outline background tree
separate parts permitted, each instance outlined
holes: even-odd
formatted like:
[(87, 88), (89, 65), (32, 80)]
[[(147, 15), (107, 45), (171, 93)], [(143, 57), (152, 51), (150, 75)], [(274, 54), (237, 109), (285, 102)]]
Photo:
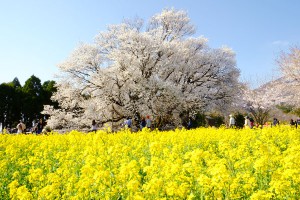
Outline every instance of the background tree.
[(224, 120), (224, 116), (223, 116), (218, 113), (212, 113), (208, 116), (207, 117), (208, 125), (214, 127), (220, 127), (220, 126), (225, 124)]
[(40, 113), (43, 109), (43, 92), (42, 88), (41, 81), (40, 79), (33, 75), (27, 80), (26, 80), (24, 85), (22, 89), (23, 95), (22, 108), (22, 113), (25, 121), (30, 123), (32, 121), (40, 117)]
[(43, 109), (43, 105), (52, 105), (57, 107), (57, 103), (51, 101), (51, 97), (56, 90), (55, 81), (45, 81), (42, 86), (40, 79), (32, 75), (25, 83), (24, 87), (22, 87), (17, 77), (12, 82), (6, 83), (2, 83), (0, 86), (0, 122), (2, 122), (4, 128), (5, 127), (9, 126), (14, 129), (20, 119), (24, 121), (30, 128), (32, 120), (38, 117), (43, 117), (41, 113)]
[(17, 77), (16, 78), (15, 77), (11, 83), (12, 84), (14, 88), (18, 88), (18, 89), (22, 88), (22, 87)]
[(294, 85), (298, 87), (300, 86), (300, 48), (296, 46), (291, 46), (288, 52), (282, 52), (277, 60), (277, 63), (281, 72), (282, 72), (282, 75), (292, 81), (293, 81)]
[(75, 50), (68, 59), (58, 66), (63, 74), (57, 85), (58, 89), (53, 98), (60, 104), (60, 109), (56, 110), (48, 106), (43, 112), (52, 115), (49, 121), (53, 126), (59, 126), (63, 123), (78, 126), (87, 126), (91, 120), (101, 118), (102, 122), (116, 122), (121, 121), (126, 117), (138, 113), (142, 116), (149, 115), (158, 119), (172, 119), (168, 122), (177, 125), (181, 123), (180, 114), (185, 113), (193, 114), (210, 110), (219, 105), (220, 101), (225, 102), (229, 105), (235, 93), (238, 82), (239, 71), (236, 67), (235, 56), (234, 52), (228, 48), (212, 49), (207, 46), (207, 39), (202, 37), (194, 38), (190, 36), (196, 31), (185, 11), (170, 9), (154, 16), (149, 20), (148, 25), (143, 26), (143, 21), (136, 19), (132, 21), (128, 20), (122, 24), (109, 26), (107, 31), (98, 34), (93, 44), (82, 44)]
[(15, 127), (15, 126), (21, 118), (22, 120), (21, 112), (22, 109), (21, 106), (22, 97), (21, 99), (22, 93), (22, 87), (19, 82), (18, 78), (13, 78), (15, 79), (11, 82), (7, 83), (2, 83), (0, 86), (0, 114), (1, 112), (0, 120), (2, 123), (4, 128), (5, 127), (9, 126), (10, 127)]
[(5, 127), (14, 127), (16, 121), (20, 120), (21, 119), (20, 112), (18, 103), (19, 102), (14, 100), (18, 98), (16, 90), (11, 82), (9, 85), (8, 83), (4, 83), (0, 85), (0, 120), (2, 123), (4, 128)]
[[(22, 113), (23, 105), (23, 94), (22, 87), (17, 77), (10, 83), (9, 84), (14, 88), (15, 92), (13, 99), (12, 106), (13, 104), (13, 109), (11, 114), (13, 117), (14, 123), (16, 126), (19, 121), (20, 120), (24, 120)], [(13, 127), (15, 127), (14, 125)]]
[(254, 119), (256, 123), (260, 125), (264, 125), (268, 120), (270, 116), (271, 111), (275, 106), (274, 102), (272, 97), (268, 95), (268, 94), (272, 93), (270, 91), (267, 95), (266, 93), (264, 89), (263, 91), (263, 87), (256, 89), (253, 90), (249, 88), (249, 87), (245, 85), (242, 89), (242, 95), (237, 101), (238, 107), (242, 109), (240, 110), (245, 110), (248, 115)]
[(296, 115), (296, 116), (300, 117), (300, 107), (296, 107), (293, 105), (287, 104), (281, 103), (283, 104), (276, 105), (276, 108), (280, 109), (283, 113)]
[(287, 113), (291, 113), (300, 116), (300, 111), (299, 113), (300, 107), (299, 105), (300, 101), (300, 48), (297, 46), (291, 46), (288, 52), (282, 52), (278, 58), (277, 61), (278, 66), (282, 76), (281, 80), (282, 78), (281, 84), (279, 84), (279, 89), (277, 93), (282, 96), (282, 92), (286, 98), (285, 98), (283, 102), (280, 102), (280, 104), (278, 104), (278, 108), (282, 110)]
[(58, 103), (54, 101), (51, 100), (52, 95), (56, 92), (57, 92), (57, 89), (55, 85), (56, 85), (56, 82), (52, 80), (53, 81), (48, 80), (50, 81), (45, 81), (42, 85), (42, 91), (43, 103), (41, 104), (46, 105), (51, 105), (55, 107), (56, 108), (58, 108)]
[(238, 114), (237, 112), (234, 116), (235, 120), (235, 126), (238, 128), (243, 128), (244, 126), (245, 120), (244, 116), (246, 116), (242, 114), (238, 112)]

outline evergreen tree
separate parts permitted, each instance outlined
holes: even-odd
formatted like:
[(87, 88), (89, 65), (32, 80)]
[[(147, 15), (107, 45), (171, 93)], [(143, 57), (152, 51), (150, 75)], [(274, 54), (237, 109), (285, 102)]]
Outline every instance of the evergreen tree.
[(4, 83), (0, 85), (0, 122), (2, 122), (4, 128), (5, 127), (14, 127), (21, 116), (20, 111), (21, 110), (18, 97), (18, 92), (12, 83)]
[(42, 97), (43, 92), (41, 82), (41, 80), (33, 75), (25, 82), (25, 84), (22, 89), (23, 93), (23, 99), (22, 104), (23, 102), (22, 112), (25, 122), (31, 124), (32, 120), (36, 119), (40, 117), (40, 114), (43, 109), (43, 95)]

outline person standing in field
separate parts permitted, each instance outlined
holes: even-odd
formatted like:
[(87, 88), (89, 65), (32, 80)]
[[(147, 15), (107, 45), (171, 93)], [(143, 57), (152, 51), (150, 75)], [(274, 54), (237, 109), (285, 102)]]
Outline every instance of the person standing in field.
[(38, 134), (42, 133), (42, 131), (44, 127), (43, 119), (41, 118), (40, 117), (38, 124), (36, 125), (37, 129), (36, 127), (36, 133)]
[(19, 134), (24, 132), (26, 128), (25, 124), (20, 120), (19, 124), (17, 126), (17, 133)]
[(142, 130), (145, 126), (146, 128), (146, 122), (145, 117), (142, 117), (140, 124), (140, 130)]
[(291, 127), (294, 127), (295, 123), (293, 119), (291, 119), (290, 122)]
[(298, 126), (300, 123), (300, 119), (296, 119), (298, 120), (295, 120), (296, 128), (298, 128)]
[(126, 122), (129, 129), (131, 129), (132, 125), (132, 121), (130, 117), (127, 117), (127, 118)]
[(254, 119), (252, 118), (249, 119), (250, 123), (250, 128), (253, 128), (254, 126)]
[(274, 118), (273, 121), (273, 126), (279, 125), (279, 122), (277, 118)]
[(248, 116), (245, 116), (245, 120), (244, 127), (247, 128), (247, 127), (251, 128), (251, 125), (250, 120)]
[(32, 133), (36, 133), (37, 125), (36, 121), (34, 119), (32, 122), (32, 126), (31, 131)]
[(187, 129), (190, 130), (193, 126), (193, 122), (191, 117), (189, 117), (188, 124), (187, 125)]
[(97, 131), (97, 125), (95, 120), (92, 120), (91, 130), (95, 132)]
[(151, 127), (151, 120), (149, 115), (147, 115), (146, 118), (146, 127), (150, 129)]
[(132, 125), (132, 121), (130, 117), (127, 117), (123, 124), (124, 128), (128, 128), (131, 129)]
[(233, 115), (230, 114), (229, 117), (230, 117), (229, 122), (229, 127), (232, 128), (235, 126), (235, 120), (233, 116)]

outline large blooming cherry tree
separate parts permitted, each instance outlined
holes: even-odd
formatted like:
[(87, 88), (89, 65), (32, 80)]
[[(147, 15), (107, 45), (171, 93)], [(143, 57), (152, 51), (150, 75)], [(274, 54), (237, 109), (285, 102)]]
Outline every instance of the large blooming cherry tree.
[(232, 100), (235, 96), (238, 85), (239, 71), (236, 66), (235, 53), (230, 49), (226, 47), (215, 49), (208, 47), (206, 37), (191, 37), (195, 32), (195, 28), (191, 23), (186, 12), (172, 9), (167, 9), (152, 17), (146, 25), (141, 19), (127, 20), (117, 25), (110, 25), (107, 30), (98, 34), (93, 44), (82, 44), (74, 50), (68, 58), (58, 66), (61, 71), (57, 86), (59, 91), (51, 98), (59, 102), (60, 108), (56, 109), (46, 105), (44, 113), (51, 115), (47, 123), (53, 127), (82, 127), (90, 124), (92, 119), (104, 122), (118, 122), (137, 113), (141, 115), (149, 115), (153, 118), (167, 117), (176, 125), (181, 124), (180, 113), (189, 112), (208, 111), (221, 105), (225, 108), (231, 104)]

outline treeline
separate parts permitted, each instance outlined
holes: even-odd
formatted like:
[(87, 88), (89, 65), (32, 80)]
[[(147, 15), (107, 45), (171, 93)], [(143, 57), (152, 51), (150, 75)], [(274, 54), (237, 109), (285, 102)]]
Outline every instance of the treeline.
[(53, 93), (57, 91), (55, 85), (55, 81), (46, 81), (42, 84), (40, 79), (33, 75), (25, 82), (24, 86), (22, 86), (16, 77), (12, 82), (6, 83), (2, 83), (0, 86), (0, 123), (2, 123), (2, 127), (11, 128), (15, 128), (19, 120), (23, 120), (27, 127), (31, 127), (32, 121), (42, 118), (47, 117), (41, 114), (44, 105), (52, 105), (57, 107), (57, 103), (51, 101), (51, 97)]

